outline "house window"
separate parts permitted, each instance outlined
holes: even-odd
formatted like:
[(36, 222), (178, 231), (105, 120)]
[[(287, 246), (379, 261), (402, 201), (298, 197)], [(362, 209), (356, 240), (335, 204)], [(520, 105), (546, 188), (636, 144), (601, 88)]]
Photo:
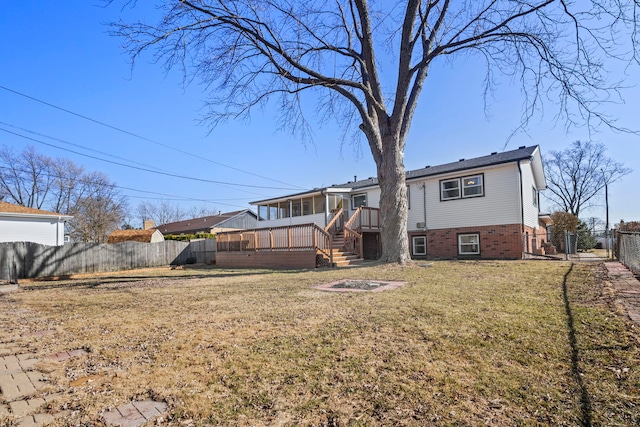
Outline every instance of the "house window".
[(538, 193), (535, 187), (532, 187), (533, 201), (533, 206), (536, 207), (538, 206)]
[(273, 220), (278, 218), (278, 215), (279, 209), (277, 204), (273, 204), (275, 205), (269, 205), (268, 210), (268, 218), (266, 219)]
[(410, 189), (410, 185), (407, 184), (406, 189), (407, 199), (407, 203), (408, 209), (411, 209), (411, 204)]
[(280, 202), (278, 205), (278, 218), (289, 218), (290, 216), (290, 204), (289, 200), (284, 202)]
[(441, 181), (441, 199), (444, 200), (452, 199), (456, 199), (460, 197), (460, 183), (459, 179), (449, 180)]
[(480, 254), (479, 240), (479, 234), (459, 234), (458, 237), (458, 255), (476, 255)]
[(446, 200), (484, 196), (484, 191), (483, 174), (475, 175), (451, 179), (440, 181), (441, 191), (441, 200)]
[(292, 215), (293, 217), (302, 216), (301, 203), (300, 201), (294, 201), (296, 202), (292, 202)]
[(306, 199), (302, 201), (302, 215), (310, 215), (314, 212), (312, 212), (313, 199)]
[(470, 197), (481, 196), (484, 194), (483, 187), (483, 179), (482, 175), (477, 175), (461, 178), (462, 181), (463, 193), (462, 197)]
[(263, 220), (267, 220), (268, 218), (268, 206), (265, 206), (261, 205), (259, 206), (258, 207), (258, 220), (262, 221)]
[(354, 210), (360, 207), (361, 206), (366, 206), (366, 193), (362, 193), (364, 194), (359, 194), (353, 195), (351, 199), (352, 207)]
[(426, 255), (426, 237), (424, 236), (415, 236), (412, 238), (413, 248), (413, 255)]

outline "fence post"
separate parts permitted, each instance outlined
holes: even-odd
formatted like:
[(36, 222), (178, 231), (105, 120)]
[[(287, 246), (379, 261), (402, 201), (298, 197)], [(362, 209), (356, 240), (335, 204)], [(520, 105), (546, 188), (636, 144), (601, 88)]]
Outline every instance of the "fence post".
[(273, 232), (272, 228), (269, 228), (269, 234), (270, 250), (273, 251), (274, 249), (274, 243)]

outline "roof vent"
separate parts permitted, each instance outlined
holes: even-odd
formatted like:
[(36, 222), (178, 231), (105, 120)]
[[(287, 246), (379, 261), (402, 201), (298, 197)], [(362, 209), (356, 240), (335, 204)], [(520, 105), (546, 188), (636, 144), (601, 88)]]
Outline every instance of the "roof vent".
[(463, 158), (458, 160), (461, 162), (466, 160)]
[(496, 152), (492, 152), (491, 155), (495, 155), (498, 153)]
[(519, 149), (523, 149), (527, 147), (525, 146), (520, 146)]
[(424, 169), (429, 168), (432, 166), (428, 165), (424, 167), (426, 168)]

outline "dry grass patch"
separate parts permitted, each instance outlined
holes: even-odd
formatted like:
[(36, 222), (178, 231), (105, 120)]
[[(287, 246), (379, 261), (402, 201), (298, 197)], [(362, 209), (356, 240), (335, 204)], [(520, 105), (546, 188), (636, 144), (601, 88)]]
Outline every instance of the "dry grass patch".
[[(364, 268), (311, 271), (227, 270), (165, 271), (170, 277), (131, 273), (115, 277), (29, 284), (21, 291), (2, 298), (3, 325), (18, 317), (21, 323), (12, 330), (57, 330), (28, 343), (43, 355), (81, 347), (90, 353), (85, 357), (39, 366), (49, 372), (52, 390), (65, 392), (56, 404), (74, 410), (69, 426), (98, 420), (101, 412), (132, 400), (150, 398), (166, 401), (171, 409), (166, 422), (177, 425), (189, 419), (196, 425), (281, 425), (350, 426), (391, 425), (582, 425), (638, 425), (640, 397), (638, 334), (620, 317), (612, 313), (597, 274), (598, 265), (557, 262), (434, 262), (430, 268), (377, 266)], [(377, 293), (330, 293), (311, 289), (314, 285), (353, 277), (364, 280), (408, 281), (401, 289)], [(69, 383), (90, 375), (93, 380), (72, 388)], [(571, 304), (565, 306), (565, 292)]]

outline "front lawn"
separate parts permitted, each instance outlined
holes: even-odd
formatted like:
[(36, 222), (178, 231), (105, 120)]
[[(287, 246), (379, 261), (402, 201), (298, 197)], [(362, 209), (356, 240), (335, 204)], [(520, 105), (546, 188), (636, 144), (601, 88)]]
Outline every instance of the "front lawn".
[[(104, 411), (130, 401), (150, 398), (167, 402), (170, 408), (162, 423), (182, 425), (259, 426), (309, 426), (580, 425), (632, 426), (640, 424), (640, 334), (616, 310), (598, 264), (533, 261), (495, 262), (436, 262), (408, 267), (378, 266), (312, 271), (224, 270), (162, 270), (62, 281), (24, 283), (20, 291), (0, 298), (1, 339), (6, 343), (25, 331), (56, 331), (37, 338), (17, 340), (41, 355), (82, 348), (89, 354), (62, 362), (42, 361), (38, 367), (48, 373), (51, 391), (64, 392), (52, 405), (52, 411), (64, 408), (72, 411), (65, 425), (93, 425)], [(315, 290), (311, 286), (342, 279), (371, 279), (408, 282), (406, 286), (391, 291), (338, 293)], [(91, 380), (73, 388), (69, 382), (91, 375)]]

